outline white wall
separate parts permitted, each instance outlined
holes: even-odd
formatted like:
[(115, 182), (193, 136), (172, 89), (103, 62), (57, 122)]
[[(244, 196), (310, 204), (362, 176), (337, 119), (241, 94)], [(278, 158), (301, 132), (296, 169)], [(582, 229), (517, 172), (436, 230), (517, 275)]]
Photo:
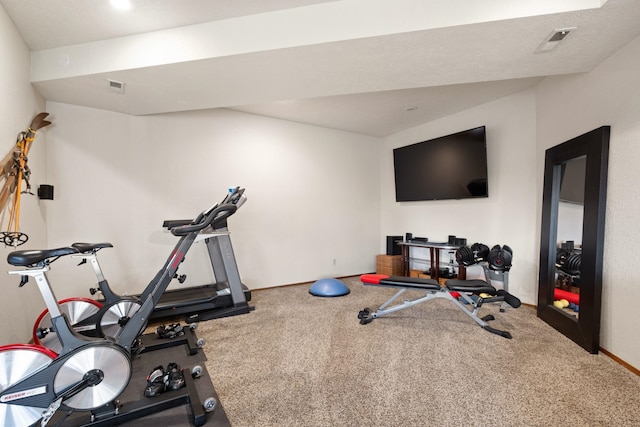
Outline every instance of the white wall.
[[(636, 257), (638, 244), (640, 240), (640, 222), (637, 217), (640, 210), (640, 168), (638, 164), (640, 157), (640, 47), (640, 38), (639, 37), (587, 74), (547, 78), (536, 88), (537, 104), (537, 130), (538, 158), (544, 158), (544, 150), (603, 125), (611, 125), (609, 166), (605, 236), (602, 307), (601, 346), (637, 368), (640, 368), (640, 315), (636, 305), (640, 298), (640, 271), (637, 267)], [(542, 184), (541, 171), (537, 179)]]
[[(14, 148), (18, 132), (25, 130), (35, 115), (44, 110), (44, 101), (33, 89), (30, 83), (30, 52), (14, 25), (0, 5), (0, 50), (2, 57), (0, 61), (0, 147), (0, 158)], [(0, 286), (3, 292), (0, 304), (0, 310), (4, 327), (0, 329), (0, 344), (25, 343), (30, 339), (33, 323), (41, 310), (42, 303), (33, 280), (22, 288), (18, 288), (19, 278), (6, 274), (12, 268), (6, 261), (6, 255), (15, 249), (33, 249), (47, 246), (45, 231), (44, 214), (47, 202), (39, 202), (36, 196), (23, 195), (21, 200), (20, 230), (30, 238), (26, 243), (16, 248), (10, 247), (0, 244)], [(29, 153), (28, 164), (32, 171), (31, 183), (34, 194), (40, 183), (45, 183), (45, 151), (47, 130), (43, 129), (38, 134)], [(2, 231), (7, 231), (9, 210), (5, 209), (0, 217)]]
[[(56, 198), (47, 213), (49, 243), (53, 245), (67, 245), (75, 241), (110, 241), (116, 248), (102, 251), (100, 258), (107, 277), (118, 292), (138, 293), (162, 265), (177, 240), (162, 229), (162, 220), (191, 218), (223, 198), (228, 188), (236, 185), (245, 187), (248, 201), (228, 222), (242, 280), (250, 288), (255, 289), (374, 271), (379, 228), (379, 173), (377, 168), (380, 139), (225, 110), (219, 110), (137, 117), (57, 103), (47, 103), (56, 125), (49, 133), (47, 158), (50, 183), (55, 185)], [(89, 267), (78, 268), (62, 259), (56, 266), (66, 284), (58, 291), (57, 298), (87, 294), (88, 285), (94, 282)], [(178, 272), (188, 276), (184, 286), (208, 283), (213, 279), (203, 245), (195, 245)]]
[(558, 206), (557, 229), (557, 241), (562, 242), (573, 241), (576, 247), (580, 247), (582, 243), (582, 236), (584, 209), (582, 204), (559, 201)]
[[(509, 279), (510, 290), (525, 303), (535, 304), (537, 292), (537, 267), (539, 260), (536, 247), (539, 237), (536, 225), (536, 198), (538, 191), (535, 181), (531, 177), (536, 175), (535, 122), (535, 93), (529, 90), (429, 123), (395, 134), (385, 139), (381, 157), (381, 240), (387, 235), (403, 235), (409, 231), (415, 236), (428, 237), (430, 241), (446, 241), (449, 235), (467, 238), (469, 245), (478, 242), (491, 246), (508, 244), (514, 251), (513, 265)], [(425, 140), (450, 134), (482, 125), (486, 126), (487, 137), (489, 198), (483, 199), (413, 202), (395, 203), (395, 194), (392, 149)]]

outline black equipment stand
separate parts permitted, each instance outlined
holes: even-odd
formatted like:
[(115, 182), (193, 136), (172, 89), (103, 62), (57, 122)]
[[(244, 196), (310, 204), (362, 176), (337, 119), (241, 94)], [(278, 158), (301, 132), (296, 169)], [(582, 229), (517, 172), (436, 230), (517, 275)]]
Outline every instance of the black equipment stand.
[[(206, 423), (213, 426), (231, 426), (219, 400), (205, 366), (206, 357), (198, 344), (199, 340), (191, 328), (185, 326), (184, 335), (170, 339), (159, 338), (156, 334), (146, 334), (141, 337), (144, 348), (139, 356), (132, 361), (133, 367), (132, 377), (129, 384), (115, 405), (107, 405), (99, 410), (94, 410), (90, 416), (85, 412), (75, 412), (65, 419), (65, 412), (62, 408), (49, 422), (49, 426), (57, 426), (61, 420), (64, 427), (103, 427), (120, 425), (142, 427), (156, 427), (160, 425), (185, 425), (201, 426)], [(157, 366), (165, 366), (171, 362), (178, 363), (183, 370), (185, 379), (185, 387), (174, 391), (167, 391), (155, 397), (144, 397), (144, 390), (147, 384), (146, 376)]]
[(156, 334), (151, 333), (142, 335), (140, 339), (141, 348), (140, 353), (144, 353), (163, 349), (171, 347), (184, 346), (189, 355), (197, 355), (204, 343), (204, 339), (198, 339), (194, 331), (196, 327), (183, 327), (183, 335), (177, 336), (174, 338), (161, 338)]

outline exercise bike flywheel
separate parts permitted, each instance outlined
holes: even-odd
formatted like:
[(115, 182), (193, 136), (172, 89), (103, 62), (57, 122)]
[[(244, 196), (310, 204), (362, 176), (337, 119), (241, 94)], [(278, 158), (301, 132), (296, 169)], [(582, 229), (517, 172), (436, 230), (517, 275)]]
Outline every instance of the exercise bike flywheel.
[(132, 370), (131, 361), (123, 349), (113, 343), (104, 343), (93, 345), (83, 346), (63, 363), (56, 373), (53, 385), (55, 392), (59, 393), (94, 374), (98, 380), (69, 398), (63, 401), (64, 405), (73, 409), (88, 410), (100, 407), (113, 401), (122, 393), (130, 381)]
[(117, 338), (119, 335), (122, 329), (133, 315), (140, 309), (141, 303), (136, 299), (125, 299), (116, 302), (109, 306), (107, 308), (100, 320), (100, 328), (103, 336)]
[[(70, 324), (75, 331), (82, 334), (85, 333), (90, 336), (95, 335), (96, 326), (90, 327), (78, 327), (77, 324), (98, 312), (102, 305), (96, 301), (84, 298), (70, 298), (58, 302), (61, 313), (66, 314)], [(40, 315), (35, 323), (33, 337), (35, 343), (42, 345), (52, 350), (57, 353), (61, 353), (62, 345), (55, 331), (51, 330), (52, 324), (51, 317), (47, 308)], [(38, 330), (47, 330), (47, 333), (40, 339), (38, 335)]]
[[(4, 390), (43, 368), (49, 365), (56, 355), (43, 347), (28, 345), (12, 345), (0, 347), (0, 391)], [(16, 404), (11, 404), (11, 397), (3, 396), (0, 406), (0, 419), (5, 426), (15, 426), (30, 425), (34, 423), (42, 417), (42, 413), (47, 407), (33, 407)]]

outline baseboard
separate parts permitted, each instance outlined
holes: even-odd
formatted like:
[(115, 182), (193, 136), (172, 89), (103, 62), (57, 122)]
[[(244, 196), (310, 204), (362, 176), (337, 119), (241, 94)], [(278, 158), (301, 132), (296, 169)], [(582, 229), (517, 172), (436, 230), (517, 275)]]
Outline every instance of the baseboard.
[[(292, 283), (291, 284), (275, 285), (277, 286), (259, 288), (251, 289), (251, 292), (267, 290), (277, 288), (282, 288), (302, 285), (314, 283), (316, 281), (304, 281), (306, 282)], [(364, 273), (360, 274), (356, 274), (344, 276), (336, 277), (334, 278), (340, 280), (350, 278), (354, 278), (362, 276), (364, 274), (374, 274), (372, 273)]]
[[(638, 376), (640, 376), (640, 370), (607, 350), (602, 347), (599, 347), (599, 351), (606, 355), (619, 364)], [(522, 305), (531, 307), (537, 310), (537, 305), (531, 305), (522, 303)]]
[(607, 350), (601, 347), (600, 346), (600, 351), (630, 371), (638, 376), (640, 376), (640, 369), (636, 368)]

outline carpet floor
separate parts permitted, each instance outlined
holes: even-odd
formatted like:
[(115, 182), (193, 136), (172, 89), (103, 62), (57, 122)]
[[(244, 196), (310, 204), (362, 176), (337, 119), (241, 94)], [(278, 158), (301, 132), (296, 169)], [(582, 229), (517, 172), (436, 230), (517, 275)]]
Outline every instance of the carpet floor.
[[(483, 330), (448, 300), (436, 299), (361, 325), (356, 315), (365, 307), (375, 309), (392, 295), (396, 290), (362, 285), (356, 277), (344, 280), (351, 290), (350, 295), (334, 298), (314, 297), (308, 293), (309, 284), (253, 291), (251, 303), (256, 309), (249, 314), (199, 323), (197, 334), (206, 340), (207, 369), (232, 426), (240, 427), (261, 426), (542, 426), (557, 425), (584, 426), (640, 426), (640, 378), (605, 355), (591, 355), (536, 317), (535, 309), (525, 306), (500, 313), (496, 304), (483, 305), (480, 315), (494, 314), (493, 327), (510, 331), (514, 339), (506, 339)], [(407, 294), (412, 299), (420, 293)]]

